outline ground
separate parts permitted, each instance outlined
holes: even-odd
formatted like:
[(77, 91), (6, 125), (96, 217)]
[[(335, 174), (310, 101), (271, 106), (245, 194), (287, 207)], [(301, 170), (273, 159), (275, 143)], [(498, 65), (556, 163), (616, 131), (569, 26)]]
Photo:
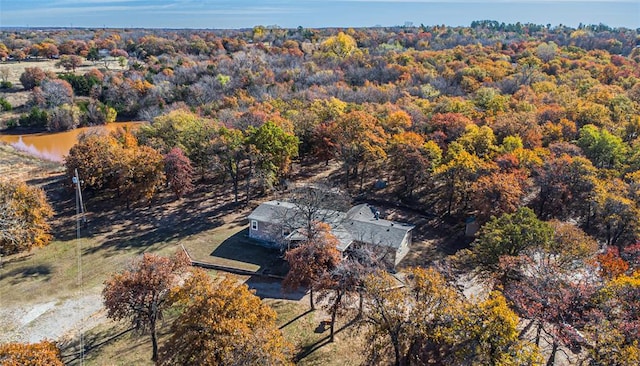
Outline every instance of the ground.
[[(145, 252), (168, 255), (185, 248), (194, 260), (201, 260), (220, 266), (234, 267), (256, 274), (240, 275), (218, 272), (246, 283), (268, 304), (276, 310), (279, 324), (288, 340), (295, 345), (296, 360), (300, 365), (354, 365), (363, 362), (364, 352), (363, 333), (350, 323), (354, 315), (342, 317), (336, 329), (338, 342), (328, 343), (328, 330), (324, 322), (330, 317), (322, 310), (308, 312), (308, 299), (304, 292), (282, 293), (279, 280), (267, 278), (261, 275), (283, 275), (280, 255), (253, 244), (246, 236), (246, 216), (264, 197), (247, 207), (234, 204), (231, 191), (221, 190), (221, 182), (207, 182), (187, 198), (178, 201), (168, 192), (162, 194), (150, 204), (141, 203), (126, 211), (124, 206), (96, 198), (94, 193), (86, 192), (87, 222), (81, 226), (82, 240), (76, 240), (75, 202), (73, 192), (61, 166), (37, 160), (0, 145), (0, 168), (3, 176), (27, 180), (44, 188), (56, 212), (53, 223), (54, 240), (48, 247), (35, 249), (28, 253), (3, 258), (0, 270), (0, 342), (11, 341), (31, 342), (46, 338), (60, 341), (67, 364), (79, 364), (78, 344), (81, 336), (86, 350), (85, 363), (92, 365), (119, 364), (149, 364), (150, 344), (147, 337), (129, 331), (126, 322), (115, 323), (106, 318), (100, 295), (104, 281), (112, 273), (120, 270), (135, 256)], [(418, 240), (407, 263), (417, 264), (433, 255), (433, 251), (429, 249), (436, 237)], [(396, 219), (413, 220), (421, 227), (428, 225), (429, 219), (390, 208), (386, 211)], [(327, 174), (321, 165), (304, 168), (322, 177)], [(167, 332), (171, 316), (164, 323), (161, 333)], [(301, 173), (300, 181), (313, 179)]]

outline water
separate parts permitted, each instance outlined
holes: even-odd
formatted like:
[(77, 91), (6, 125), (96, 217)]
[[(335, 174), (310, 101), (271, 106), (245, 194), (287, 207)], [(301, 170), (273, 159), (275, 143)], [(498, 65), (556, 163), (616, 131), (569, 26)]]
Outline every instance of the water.
[(40, 133), (17, 135), (10, 135), (0, 134), (0, 142), (6, 143), (21, 151), (40, 158), (52, 161), (62, 162), (65, 155), (67, 155), (72, 146), (76, 144), (79, 136), (84, 133), (113, 131), (120, 127), (133, 127), (138, 126), (145, 122), (119, 122), (117, 123), (112, 123), (102, 126), (85, 127), (63, 132), (49, 133)]

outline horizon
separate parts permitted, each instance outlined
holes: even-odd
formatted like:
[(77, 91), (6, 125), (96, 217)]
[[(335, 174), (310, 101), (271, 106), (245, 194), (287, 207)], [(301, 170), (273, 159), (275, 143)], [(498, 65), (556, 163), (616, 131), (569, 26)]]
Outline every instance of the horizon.
[(557, 26), (562, 25), (576, 28), (580, 25), (604, 24), (610, 27), (636, 29), (640, 26), (640, 1), (628, 0), (605, 1), (601, 0), (580, 1), (576, 0), (497, 0), (485, 1), (463, 0), (450, 1), (432, 0), (266, 0), (262, 1), (248, 0), (58, 0), (51, 1), (41, 0), (19, 1), (0, 0), (0, 28), (111, 28), (176, 29), (246, 29), (259, 25), (286, 28), (342, 28), (389, 27), (406, 25), (413, 26), (426, 25), (469, 26), (473, 20), (493, 20), (506, 23), (536, 24)]

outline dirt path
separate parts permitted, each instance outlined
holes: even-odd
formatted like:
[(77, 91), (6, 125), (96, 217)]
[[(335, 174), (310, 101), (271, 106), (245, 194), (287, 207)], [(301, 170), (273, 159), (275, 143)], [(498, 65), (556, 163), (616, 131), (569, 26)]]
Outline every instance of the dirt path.
[(106, 320), (106, 315), (102, 305), (102, 300), (99, 289), (93, 289), (70, 299), (52, 299), (46, 302), (33, 304), (19, 304), (0, 308), (0, 324), (3, 324), (0, 334), (0, 343), (9, 342), (37, 342), (46, 339), (59, 341), (75, 337), (80, 330), (85, 331), (91, 329)]

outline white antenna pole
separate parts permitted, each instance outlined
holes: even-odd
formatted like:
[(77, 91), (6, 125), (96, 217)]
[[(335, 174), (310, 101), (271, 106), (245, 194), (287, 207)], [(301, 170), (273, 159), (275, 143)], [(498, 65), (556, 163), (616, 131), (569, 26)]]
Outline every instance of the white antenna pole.
[[(77, 243), (78, 275), (77, 281), (79, 288), (81, 298), (83, 294), (82, 285), (82, 260), (81, 243), (80, 239), (81, 235), (81, 226), (80, 222), (81, 218), (81, 211), (84, 219), (84, 212), (80, 181), (77, 169), (74, 169), (74, 176), (71, 181), (76, 185), (76, 215)], [(84, 347), (84, 339), (83, 335), (84, 331), (81, 325), (80, 330), (80, 365), (84, 365), (85, 352)]]

